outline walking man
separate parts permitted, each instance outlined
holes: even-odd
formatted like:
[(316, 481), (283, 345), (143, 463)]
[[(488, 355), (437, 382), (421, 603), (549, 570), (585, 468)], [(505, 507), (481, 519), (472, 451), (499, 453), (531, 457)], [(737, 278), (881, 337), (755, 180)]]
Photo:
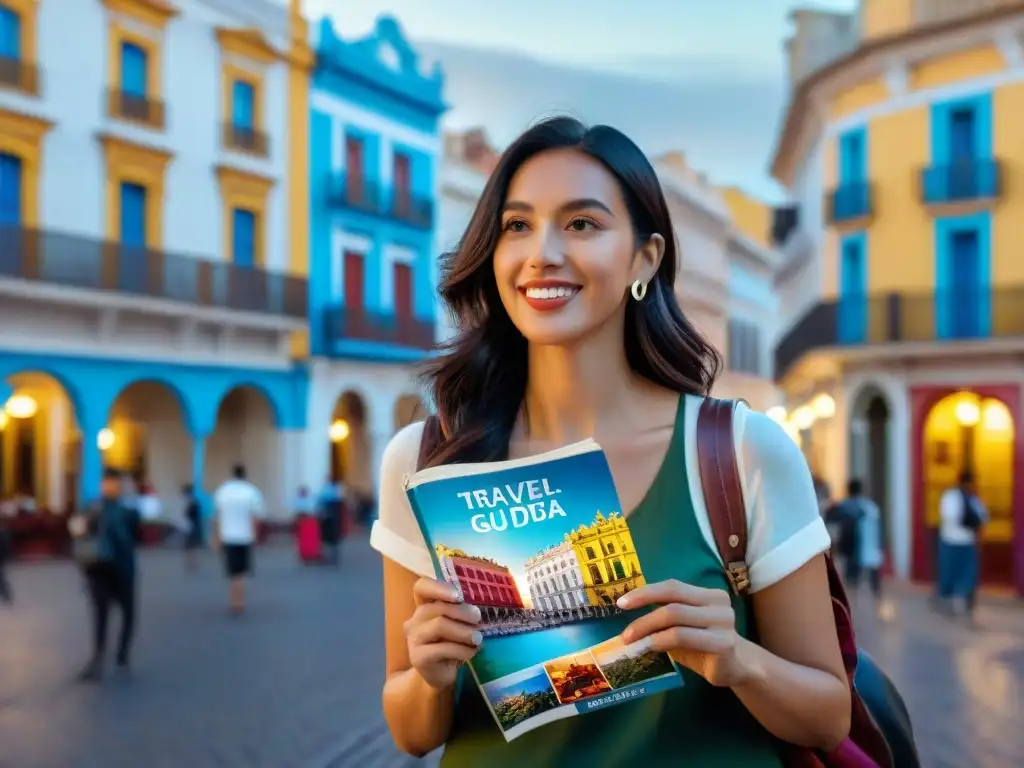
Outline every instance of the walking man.
[(940, 606), (947, 612), (952, 613), (954, 597), (962, 599), (968, 616), (973, 617), (980, 574), (980, 561), (977, 538), (980, 530), (988, 519), (988, 512), (978, 497), (973, 473), (967, 470), (961, 473), (958, 486), (945, 491), (940, 500), (939, 589)]
[(137, 509), (123, 505), (121, 498), (121, 478), (117, 470), (107, 469), (103, 474), (100, 502), (87, 512), (73, 516), (68, 526), (76, 541), (76, 556), (83, 569), (92, 609), (93, 625), (93, 655), (78, 678), (84, 682), (96, 682), (102, 678), (110, 607), (116, 603), (122, 614), (116, 661), (118, 667), (127, 671), (136, 617), (136, 548), (141, 536), (141, 522)]
[(257, 522), (265, 514), (262, 495), (256, 487), (246, 479), (246, 468), (242, 465), (235, 465), (232, 479), (221, 485), (214, 495), (215, 516), (214, 527), (215, 546), (221, 549), (224, 561), (226, 574), (229, 581), (229, 606), (233, 615), (238, 616), (243, 613), (245, 605), (245, 577), (251, 573), (252, 548), (257, 538)]

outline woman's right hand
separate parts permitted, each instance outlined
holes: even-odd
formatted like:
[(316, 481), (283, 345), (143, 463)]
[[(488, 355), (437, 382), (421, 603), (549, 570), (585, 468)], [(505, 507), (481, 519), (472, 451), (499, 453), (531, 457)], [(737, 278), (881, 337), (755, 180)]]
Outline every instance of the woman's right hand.
[(475, 628), (481, 618), (480, 610), (475, 606), (464, 604), (457, 590), (447, 582), (425, 577), (417, 580), (414, 587), (414, 595), (417, 607), (411, 618), (404, 624), (411, 665), (432, 688), (442, 690), (454, 685), (459, 667), (474, 657), (482, 641), (482, 634)]

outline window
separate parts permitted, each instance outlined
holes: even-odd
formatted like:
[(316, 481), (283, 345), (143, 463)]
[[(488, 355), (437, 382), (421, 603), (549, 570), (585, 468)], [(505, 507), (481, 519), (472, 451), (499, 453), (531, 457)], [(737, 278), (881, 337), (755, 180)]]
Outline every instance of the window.
[(252, 83), (236, 79), (232, 87), (232, 124), (235, 128), (252, 132), (254, 128), (255, 94), (255, 88)]
[(351, 204), (360, 205), (365, 205), (365, 185), (364, 181), (365, 169), (365, 151), (363, 139), (348, 135), (345, 139), (346, 197)]
[(394, 155), (393, 180), (393, 190), (394, 198), (393, 202), (395, 214), (400, 217), (405, 217), (409, 215), (411, 207), (411, 165), (409, 156), (397, 151)]
[(233, 219), (233, 240), (232, 259), (235, 265), (248, 268), (254, 267), (257, 262), (257, 214), (251, 211), (235, 208), (232, 213)]
[(0, 153), (0, 226), (21, 224), (22, 219), (22, 162), (20, 157), (10, 154)]
[(414, 314), (413, 309), (413, 278), (411, 265), (397, 262), (394, 266), (394, 306), (395, 316), (400, 324), (407, 323), (412, 320)]
[(12, 9), (0, 4), (0, 59), (17, 60), (21, 59), (21, 17)]
[(281, 58), (281, 54), (254, 28), (236, 29), (218, 28), (216, 34), (222, 60), (221, 71), (223, 93), (222, 118), (224, 126), (224, 143), (227, 148), (263, 157), (269, 155), (269, 140), (263, 127), (263, 105), (264, 71)]
[(142, 185), (122, 181), (120, 189), (120, 240), (124, 245), (134, 247), (145, 247), (147, 243), (146, 234), (146, 217), (147, 189)]
[(760, 331), (756, 324), (750, 321), (734, 318), (730, 318), (728, 325), (728, 355), (727, 360), (729, 369), (737, 372), (760, 376), (762, 371), (761, 356)]
[(148, 91), (148, 56), (145, 50), (137, 44), (125, 41), (121, 45), (121, 87), (123, 94), (140, 99), (145, 99)]

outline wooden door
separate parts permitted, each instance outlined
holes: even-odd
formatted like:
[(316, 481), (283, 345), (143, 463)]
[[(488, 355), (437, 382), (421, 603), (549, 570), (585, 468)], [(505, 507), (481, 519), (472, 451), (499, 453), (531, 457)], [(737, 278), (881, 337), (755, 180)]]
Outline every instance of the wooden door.
[(356, 252), (346, 251), (344, 255), (344, 303), (346, 308), (350, 310), (362, 310), (365, 305), (365, 268), (363, 255)]
[(395, 316), (400, 326), (408, 324), (413, 316), (413, 290), (412, 269), (409, 264), (400, 263), (394, 265), (394, 304)]
[(357, 204), (363, 204), (365, 197), (365, 186), (364, 182), (365, 172), (365, 156), (363, 140), (349, 135), (346, 139), (345, 150), (346, 154), (345, 160), (347, 196), (350, 203)]
[(408, 216), (411, 205), (411, 170), (409, 156), (397, 152), (394, 156), (393, 181), (393, 189), (395, 213), (400, 216)]

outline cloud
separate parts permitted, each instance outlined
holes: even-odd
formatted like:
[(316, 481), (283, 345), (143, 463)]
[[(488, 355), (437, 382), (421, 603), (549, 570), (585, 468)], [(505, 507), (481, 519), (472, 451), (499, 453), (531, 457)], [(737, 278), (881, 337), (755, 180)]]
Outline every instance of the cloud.
[(682, 58), (637, 59), (610, 63), (599, 71), (543, 61), (520, 52), (483, 49), (422, 39), (414, 44), (423, 56), (441, 61), (447, 76), (446, 97), (452, 109), (446, 119), (451, 128), (484, 125), (497, 145), (504, 145), (537, 118), (557, 113), (570, 113), (590, 123), (608, 123), (627, 133), (650, 155), (676, 149), (684, 151), (694, 165), (720, 184), (738, 184), (764, 196), (778, 197), (778, 188), (767, 177), (766, 169), (785, 98), (785, 84), (781, 73), (758, 73), (713, 62)]

